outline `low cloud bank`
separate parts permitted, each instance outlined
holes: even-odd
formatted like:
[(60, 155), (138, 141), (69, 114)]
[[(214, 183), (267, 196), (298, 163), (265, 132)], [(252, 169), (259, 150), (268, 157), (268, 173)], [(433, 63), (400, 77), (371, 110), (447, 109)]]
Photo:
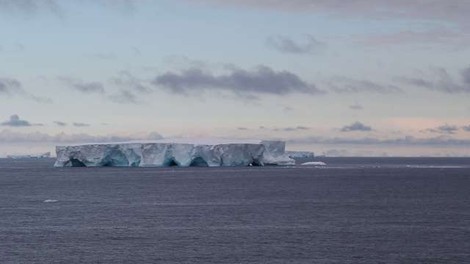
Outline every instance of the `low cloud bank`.
[(137, 140), (156, 140), (164, 138), (160, 133), (154, 132), (148, 134), (144, 136), (136, 136), (138, 135), (130, 136), (108, 135), (91, 135), (83, 133), (75, 134), (70, 134), (62, 133), (51, 135), (44, 133), (39, 132), (25, 133), (21, 133), (15, 132), (8, 130), (4, 130), (0, 132), (0, 143), (98, 143), (117, 142), (121, 142)]

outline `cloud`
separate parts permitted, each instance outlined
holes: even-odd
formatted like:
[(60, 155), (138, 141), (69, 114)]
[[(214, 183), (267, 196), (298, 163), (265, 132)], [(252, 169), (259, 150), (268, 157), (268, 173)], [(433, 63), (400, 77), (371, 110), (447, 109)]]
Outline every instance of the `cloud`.
[[(75, 127), (87, 127), (91, 126), (90, 124), (86, 123), (79, 122), (75, 122), (71, 124)], [(65, 122), (59, 121), (55, 121), (54, 123), (59, 126), (63, 127), (69, 125)]]
[(121, 104), (136, 104), (139, 102), (136, 94), (129, 90), (122, 90), (117, 93), (112, 95), (109, 97), (113, 102)]
[[(30, 15), (42, 12), (52, 13), (59, 17), (64, 17), (69, 11), (63, 3), (67, 1), (57, 0), (0, 0), (0, 12), (11, 14), (23, 13), (24, 14)], [(79, 4), (96, 4), (105, 8), (116, 9), (122, 11), (126, 13), (133, 12), (135, 8), (138, 1), (134, 0), (79, 0)]]
[(364, 123), (358, 122), (356, 122), (350, 125), (346, 126), (344, 126), (341, 130), (341, 132), (354, 132), (358, 131), (365, 132), (372, 131), (372, 128), (369, 126), (362, 124)]
[(323, 93), (316, 86), (303, 80), (296, 74), (286, 71), (276, 71), (266, 66), (260, 66), (250, 71), (232, 67), (226, 74), (216, 75), (212, 73), (203, 71), (197, 68), (190, 68), (179, 73), (169, 72), (157, 76), (152, 83), (157, 87), (162, 87), (174, 93), (187, 95), (190, 94), (196, 94), (208, 90), (218, 90), (229, 91), (241, 96), (260, 94), (285, 95), (294, 93), (313, 94)]
[(60, 133), (55, 135), (51, 135), (43, 133), (38, 132), (28, 133), (21, 133), (15, 132), (8, 130), (4, 130), (0, 132), (0, 143), (70, 143), (96, 143), (119, 142), (123, 142), (137, 140), (156, 140), (164, 138), (160, 134), (156, 132), (152, 132), (146, 135), (140, 136), (136, 135), (130, 136), (108, 135), (98, 136), (100, 135), (91, 135), (82, 133), (78, 134), (70, 134)]
[[(323, 15), (329, 15), (354, 18), (364, 18), (381, 20), (386, 19), (395, 19), (430, 20), (442, 23), (452, 23), (463, 27), (470, 25), (470, 19), (468, 15), (470, 12), (470, 4), (464, 0), (453, 0), (449, 1), (435, 0), (429, 0), (425, 1), (419, 0), (351, 0), (347, 1), (341, 0), (291, 0), (287, 1), (271, 0), (179, 0), (189, 3), (199, 2), (220, 5), (228, 5), (279, 11), (288, 12), (306, 12)], [(62, 16), (74, 10), (68, 10), (61, 0), (0, 0), (0, 11), (7, 14), (18, 12), (29, 14), (37, 13), (39, 11), (44, 11)], [(141, 5), (152, 1), (126, 0), (80, 0), (79, 4), (91, 4), (100, 6), (106, 8), (119, 10), (127, 13), (131, 13)]]
[(298, 126), (294, 129), (299, 130), (308, 130), (311, 128), (303, 126), (302, 126)]
[(28, 121), (20, 119), (20, 117), (16, 114), (14, 114), (10, 116), (9, 120), (5, 121), (1, 123), (0, 124), (2, 126), (21, 127), (38, 126), (42, 126), (42, 124), (33, 124)]
[(291, 127), (279, 128), (275, 128), (271, 130), (276, 131), (292, 132), (301, 131), (310, 130), (310, 128), (305, 126), (299, 126), (295, 127)]
[(121, 88), (131, 90), (142, 93), (148, 93), (152, 92), (152, 90), (148, 85), (148, 83), (143, 80), (137, 78), (129, 72), (127, 71), (123, 71), (119, 72), (118, 77), (113, 78), (109, 81), (113, 84)]
[(470, 91), (470, 67), (467, 68), (463, 70), (462, 69), (461, 75), (463, 80), (463, 84), (467, 86), (467, 90), (468, 88)]
[(121, 89), (114, 92), (108, 92), (104, 87), (103, 83), (99, 82), (89, 81), (85, 81), (78, 79), (66, 77), (59, 77), (58, 79), (63, 83), (75, 90), (80, 92), (89, 94), (92, 93), (97, 94), (106, 95), (107, 99), (119, 104), (130, 103), (135, 104), (139, 102), (138, 97), (142, 94), (147, 94), (153, 92), (145, 83), (145, 81), (138, 79), (128, 72), (124, 71), (119, 72), (118, 76), (113, 78), (109, 79), (110, 84), (116, 86)]
[(267, 38), (266, 43), (269, 47), (273, 48), (283, 53), (294, 54), (305, 54), (312, 53), (321, 49), (325, 47), (325, 43), (321, 42), (317, 40), (311, 35), (307, 35), (304, 40), (300, 41), (296, 41), (287, 37), (283, 36), (271, 36)]
[(52, 12), (58, 14), (62, 12), (57, 0), (0, 0), (0, 11), (9, 13), (14, 12), (23, 12), (29, 14), (35, 13), (41, 10)]
[(10, 78), (0, 78), (0, 95), (4, 95), (11, 96), (16, 95), (21, 96), (24, 98), (32, 100), (39, 103), (50, 103), (53, 101), (49, 98), (37, 96), (30, 94), (23, 89), (22, 84), (19, 80), (14, 79)]
[[(304, 126), (289, 127), (277, 128), (270, 128), (263, 126), (259, 126), (258, 129), (261, 130), (269, 130), (279, 132), (288, 132), (303, 131), (310, 130), (311, 128)], [(243, 127), (238, 127), (237, 130), (241, 130), (243, 131), (250, 130), (249, 128)]]
[(89, 127), (90, 125), (91, 124), (76, 122), (75, 123), (74, 121), (73, 126), (78, 127)]
[(461, 81), (455, 80), (445, 69), (441, 68), (433, 69), (432, 72), (432, 77), (427, 78), (423, 77), (402, 77), (397, 79), (404, 83), (411, 85), (429, 90), (434, 91), (451, 94), (470, 93), (470, 66), (460, 72)]
[(335, 77), (330, 80), (326, 84), (331, 91), (338, 93), (368, 93), (391, 94), (402, 93), (403, 91), (402, 89), (394, 85), (387, 85), (381, 84), (367, 80), (357, 80), (345, 77)]
[(268, 0), (227, 0), (223, 1), (213, 0), (185, 0), (189, 2), (212, 3), (222, 5), (228, 5), (250, 7), (271, 10), (280, 10), (286, 12), (306, 12), (315, 13), (323, 15), (332, 15), (344, 17), (378, 19), (400, 19), (404, 18), (416, 20), (433, 20), (439, 22), (449, 22), (463, 26), (470, 24), (470, 18), (468, 15), (470, 12), (470, 3), (467, 1), (461, 1), (457, 0), (453, 1), (431, 0), (424, 1), (418, 0), (351, 0), (347, 1), (341, 0), (292, 0), (288, 1)]
[(0, 94), (5, 94), (10, 95), (15, 93), (19, 93), (22, 91), (22, 87), (20, 82), (19, 81), (15, 79), (5, 78), (0, 78)]
[(406, 146), (440, 146), (444, 147), (449, 146), (457, 146), (466, 147), (470, 146), (470, 140), (466, 139), (457, 139), (439, 136), (440, 137), (424, 138), (418, 138), (411, 136), (406, 136), (404, 137), (395, 138), (389, 139), (383, 139), (370, 137), (362, 138), (351, 138), (335, 137), (331, 138), (321, 137), (310, 137), (293, 139), (288, 141), (289, 143), (300, 144), (320, 144), (343, 145), (383, 145)]
[(295, 108), (288, 106), (282, 106), (283, 111), (287, 113), (289, 113), (295, 110), (293, 109)]
[(54, 121), (55, 124), (62, 127), (67, 126), (67, 123), (59, 121)]
[(367, 45), (378, 46), (386, 45), (409, 44), (430, 44), (428, 43), (437, 44), (442, 44), (447, 45), (451, 44), (455, 47), (466, 47), (470, 41), (470, 37), (463, 32), (449, 29), (445, 28), (437, 28), (424, 31), (418, 31), (408, 30), (402, 31), (386, 34), (368, 35), (359, 39), (359, 43)]
[(51, 98), (43, 97), (27, 94), (26, 93), (25, 98), (30, 99), (38, 103), (48, 104), (53, 103), (53, 100)]
[(73, 86), (75, 89), (85, 93), (103, 93), (104, 91), (104, 87), (102, 83), (98, 82), (89, 82), (87, 83), (77, 83), (73, 84)]
[(148, 86), (150, 85), (147, 81), (143, 80), (137, 78), (129, 72), (125, 71), (120, 71), (118, 76), (110, 79), (110, 83), (120, 88), (120, 91), (114, 94), (109, 97), (113, 102), (123, 104), (135, 104), (139, 103), (138, 97), (143, 94), (148, 94), (154, 91)]
[(105, 93), (104, 85), (100, 82), (87, 82), (77, 79), (70, 78), (66, 77), (59, 77), (59, 80), (73, 89), (83, 93), (98, 93), (102, 94)]
[(463, 126), (462, 129), (463, 130), (467, 132), (470, 132), (470, 125), (466, 126)]
[(444, 125), (434, 128), (424, 130), (424, 132), (438, 133), (443, 134), (455, 134), (459, 129), (459, 127), (452, 125), (444, 124), (446, 125)]
[(94, 59), (103, 60), (115, 60), (117, 59), (117, 55), (113, 53), (109, 52), (110, 53), (96, 53), (88, 54), (87, 56)]
[(341, 157), (350, 156), (351, 154), (350, 150), (340, 149), (329, 149), (324, 152), (323, 155), (330, 157)]
[(362, 105), (355, 103), (357, 104), (351, 105), (349, 107), (350, 109), (355, 110), (363, 110), (363, 106)]

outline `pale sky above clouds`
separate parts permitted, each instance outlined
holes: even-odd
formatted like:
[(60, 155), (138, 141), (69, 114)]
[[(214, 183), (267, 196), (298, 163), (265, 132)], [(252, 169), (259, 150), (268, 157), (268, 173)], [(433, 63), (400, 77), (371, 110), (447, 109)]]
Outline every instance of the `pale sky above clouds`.
[(0, 0), (0, 155), (49, 151), (57, 144), (154, 138), (159, 137), (215, 137), (285, 139), (291, 149), (307, 150), (334, 155), (395, 155), (470, 156), (470, 2), (458, 0), (395, 0), (293, 0), (289, 1), (263, 0), (218, 1), (212, 0), (97, 0)]

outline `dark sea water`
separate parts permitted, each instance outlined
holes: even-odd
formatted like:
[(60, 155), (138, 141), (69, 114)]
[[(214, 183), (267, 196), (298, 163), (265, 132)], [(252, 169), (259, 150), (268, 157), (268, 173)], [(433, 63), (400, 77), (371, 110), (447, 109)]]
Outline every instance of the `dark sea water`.
[(470, 263), (470, 159), (388, 158), (325, 158), (326, 168), (302, 167), (198, 168), (52, 168), (53, 160), (0, 160), (0, 263), (446, 263)]

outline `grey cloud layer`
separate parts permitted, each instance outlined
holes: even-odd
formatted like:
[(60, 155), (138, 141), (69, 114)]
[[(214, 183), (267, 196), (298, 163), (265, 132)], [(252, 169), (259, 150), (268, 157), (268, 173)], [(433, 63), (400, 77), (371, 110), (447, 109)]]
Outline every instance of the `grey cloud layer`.
[(30, 13), (36, 12), (39, 10), (46, 10), (56, 12), (60, 10), (58, 3), (58, 1), (54, 0), (0, 0), (0, 11), (5, 11), (9, 12), (14, 11), (18, 11)]
[(11, 95), (11, 94), (20, 92), (22, 90), (21, 85), (21, 84), (18, 80), (7, 78), (0, 78), (0, 94), (6, 94)]
[(278, 128), (274, 128), (273, 131), (277, 131), (292, 132), (301, 131), (310, 130), (310, 128), (308, 127), (302, 126), (298, 126), (296, 127), (292, 127)]
[(266, 42), (268, 46), (277, 50), (283, 53), (299, 54), (303, 54), (312, 53), (321, 49), (325, 47), (325, 43), (316, 40), (313, 36), (307, 35), (304, 39), (300, 41), (296, 41), (290, 38), (283, 36), (271, 36), (267, 38)]
[(358, 132), (356, 131), (365, 132), (372, 131), (372, 129), (371, 127), (364, 124), (360, 122), (356, 122), (350, 125), (344, 126), (341, 130), (341, 132)]
[(74, 122), (73, 125), (73, 126), (78, 127), (89, 127), (90, 125), (90, 124), (78, 122)]
[(363, 92), (368, 93), (391, 94), (398, 93), (402, 93), (403, 91), (402, 89), (394, 85), (387, 85), (378, 83), (368, 80), (357, 80), (349, 78), (343, 77), (336, 77), (328, 81), (327, 85), (331, 91), (338, 93), (361, 93)]
[(83, 93), (88, 94), (99, 94), (103, 96), (113, 102), (121, 104), (126, 103), (138, 103), (137, 96), (144, 93), (149, 93), (150, 89), (144, 86), (141, 81), (134, 77), (129, 73), (120, 73), (119, 77), (111, 78), (109, 82), (114, 86), (121, 88), (116, 91), (108, 92), (103, 83), (95, 81), (84, 81), (80, 79), (65, 77), (58, 77), (59, 81), (66, 85), (70, 88)]
[(103, 93), (105, 92), (104, 85), (100, 82), (88, 82), (77, 79), (65, 77), (60, 77), (59, 80), (63, 82), (63, 83), (76, 90), (85, 93)]
[(143, 81), (137, 78), (129, 72), (125, 71), (121, 71), (118, 75), (118, 76), (111, 79), (111, 83), (115, 85), (124, 89), (129, 89), (144, 93), (148, 93), (152, 92), (152, 89), (146, 85)]
[(403, 146), (441, 146), (445, 147), (450, 146), (462, 147), (466, 147), (470, 146), (470, 140), (464, 139), (455, 139), (443, 137), (423, 138), (418, 138), (411, 136), (405, 136), (405, 137), (389, 139), (383, 139), (370, 137), (360, 138), (350, 138), (336, 137), (332, 138), (320, 137), (311, 137), (295, 139), (289, 140), (289, 142), (299, 144), (321, 144), (344, 145), (380, 145)]
[(433, 72), (433, 76), (428, 78), (420, 77), (404, 77), (398, 79), (404, 83), (423, 88), (430, 90), (435, 91), (452, 94), (463, 93), (470, 93), (470, 66), (460, 72), (460, 80), (455, 80), (445, 69), (441, 68), (435, 69)]
[(461, 75), (463, 80), (463, 84), (467, 86), (467, 90), (468, 88), (470, 91), (470, 67), (467, 68), (463, 70), (462, 69)]
[(32, 100), (39, 103), (50, 103), (53, 101), (49, 98), (47, 98), (34, 95), (29, 93), (23, 89), (22, 83), (18, 80), (10, 78), (0, 78), (0, 96), (2, 95), (13, 96), (17, 95), (27, 99)]
[(21, 133), (13, 132), (9, 130), (4, 130), (0, 132), (0, 142), (3, 143), (7, 142), (10, 143), (95, 143), (118, 142), (122, 142), (136, 140), (156, 140), (164, 138), (158, 133), (153, 132), (143, 137), (133, 136), (117, 136), (113, 135), (101, 136), (96, 136), (80, 133), (82, 134), (69, 134), (61, 133), (54, 135), (50, 135), (43, 133), (38, 132), (30, 133)]
[[(306, 131), (311, 129), (310, 127), (302, 126), (291, 127), (275, 128), (270, 128), (263, 126), (258, 127), (259, 130), (270, 130), (278, 132), (293, 132), (302, 131)], [(244, 127), (243, 127), (238, 127), (237, 130), (239, 130), (246, 131), (251, 129)]]
[[(31, 14), (36, 13), (40, 11), (44, 11), (52, 13), (59, 16), (62, 16), (70, 10), (64, 10), (64, 2), (66, 1), (60, 0), (0, 0), (0, 12), (22, 12), (27, 14)], [(144, 2), (141, 0), (82, 0), (78, 1), (81, 4), (97, 4), (107, 8), (116, 8), (128, 12), (134, 10), (135, 6), (139, 1)]]
[(434, 128), (430, 128), (420, 131), (423, 132), (435, 133), (444, 134), (454, 134), (461, 130), (463, 131), (470, 132), (470, 125), (468, 126), (461, 126), (461, 127), (454, 125), (445, 124)]
[(33, 124), (28, 121), (20, 119), (20, 117), (16, 114), (10, 116), (9, 120), (0, 123), (1, 126), (20, 127), (38, 126), (42, 126), (42, 124)]
[(260, 66), (251, 71), (235, 68), (232, 69), (226, 74), (217, 75), (194, 68), (187, 69), (179, 73), (169, 72), (157, 76), (153, 82), (156, 87), (163, 87), (175, 93), (182, 94), (188, 94), (200, 92), (206, 90), (224, 90), (233, 92), (237, 94), (265, 94), (284, 95), (294, 93), (316, 94), (321, 92), (315, 85), (308, 83), (295, 74), (287, 71), (276, 71), (266, 66)]
[(120, 91), (110, 96), (111, 100), (117, 103), (128, 103), (135, 104), (139, 103), (138, 96), (144, 94), (150, 94), (153, 90), (148, 86), (148, 82), (146, 82), (136, 77), (129, 72), (125, 71), (121, 71), (117, 77), (111, 78), (110, 82), (114, 85), (120, 88)]
[(353, 110), (363, 110), (364, 108), (362, 105), (358, 104), (352, 104), (354, 105), (350, 105), (349, 108)]
[(425, 132), (437, 133), (448, 134), (455, 134), (459, 129), (460, 128), (454, 125), (450, 125), (446, 124), (435, 128), (425, 130)]
[(370, 45), (374, 46), (404, 44), (425, 44), (423, 45), (435, 44), (446, 45), (455, 48), (466, 48), (470, 40), (470, 36), (463, 31), (458, 31), (454, 29), (444, 28), (438, 28), (434, 29), (421, 31), (415, 30), (408, 30), (385, 34), (376, 34), (359, 37), (358, 41), (362, 45)]
[(55, 124), (62, 127), (67, 126), (67, 123), (60, 121), (54, 121)]
[[(58, 77), (61, 82), (71, 88), (82, 93), (99, 94), (113, 102), (122, 104), (126, 103), (137, 104), (141, 103), (144, 96), (153, 92), (157, 89), (165, 90), (175, 94), (184, 95), (199, 95), (203, 92), (213, 90), (230, 92), (240, 97), (256, 99), (258, 95), (266, 94), (277, 95), (302, 94), (315, 95), (329, 93), (353, 93), (404, 94), (404, 90), (395, 85), (378, 83), (370, 80), (361, 80), (336, 76), (322, 83), (325, 90), (319, 88), (314, 84), (303, 79), (295, 73), (287, 71), (277, 71), (267, 66), (261, 65), (250, 70), (242, 69), (232, 65), (223, 69), (219, 74), (202, 70), (197, 67), (191, 67), (181, 71), (171, 71), (160, 74), (149, 80), (140, 79), (128, 72), (121, 72), (115, 77), (109, 79), (108, 84), (117, 89), (105, 89), (103, 82), (89, 81), (65, 77)], [(395, 81), (399, 83), (416, 86), (430, 90), (448, 93), (470, 93), (470, 67), (461, 71), (461, 82), (455, 80), (443, 69), (438, 69), (431, 79), (419, 77), (406, 77), (396, 78)], [(10, 94), (19, 91), (23, 94), (20, 82), (13, 79), (0, 79), (0, 94)], [(348, 106), (353, 110), (359, 110), (363, 109), (360, 104)], [(38, 102), (44, 99), (30, 95), (25, 96)]]
[[(192, 67), (179, 71), (171, 71), (157, 75), (150, 81), (138, 78), (126, 71), (121, 72), (115, 77), (109, 79), (109, 84), (118, 90), (104, 89), (104, 83), (64, 77), (58, 79), (74, 90), (85, 93), (92, 93), (104, 95), (110, 100), (116, 103), (129, 103), (136, 104), (141, 102), (140, 98), (153, 92), (157, 89), (165, 90), (175, 94), (184, 95), (199, 95), (203, 92), (213, 90), (230, 92), (242, 97), (257, 99), (257, 95), (266, 94), (276, 95), (303, 94), (313, 95), (324, 94), (328, 92), (339, 93), (377, 93), (382, 94), (403, 93), (402, 89), (394, 85), (382, 84), (367, 80), (358, 80), (345, 77), (333, 77), (324, 84), (325, 90), (320, 89), (314, 84), (303, 79), (298, 75), (289, 71), (277, 71), (267, 66), (262, 65), (249, 70), (231, 65), (221, 70), (219, 74), (203, 70), (199, 67)], [(361, 106), (357, 105), (350, 109), (361, 110)]]
[[(436, 0), (429, 0), (425, 1), (417, 0), (350, 0), (346, 1), (342, 0), (292, 0), (288, 1), (270, 0), (227, 0), (223, 1), (213, 0), (196, 0), (197, 2), (208, 3), (213, 3), (221, 5), (231, 5), (281, 10), (286, 12), (293, 11), (310, 12), (363, 18), (364, 17), (380, 18), (393, 17), (417, 19), (429, 19), (441, 21), (447, 21), (464, 25), (468, 25), (470, 21), (469, 12), (470, 14), (470, 2), (463, 0), (452, 0), (448, 1)], [(194, 0), (189, 1), (194, 3)]]
[[(208, 3), (220, 5), (230, 5), (280, 10), (288, 12), (294, 11), (309, 12), (355, 17), (374, 17), (382, 19), (388, 17), (404, 17), (414, 19), (429, 19), (441, 21), (447, 21), (464, 25), (468, 25), (470, 18), (468, 15), (470, 12), (470, 2), (463, 0), (451, 0), (447, 1), (437, 0), (429, 0), (425, 1), (419, 0), (350, 0), (346, 1), (342, 0), (292, 0), (286, 1), (270, 0), (180, 0), (191, 3), (197, 2), (202, 3)], [(61, 13), (63, 8), (63, 2), (58, 0), (0, 0), (0, 11), (9, 11), (16, 10), (30, 12), (34, 12), (38, 10), (43, 9), (57, 13)], [(108, 8), (115, 8), (127, 10), (132, 10), (138, 7), (144, 0), (81, 0), (81, 3), (87, 3), (98, 4)]]
[(135, 91), (123, 89), (116, 93), (109, 96), (110, 100), (116, 103), (123, 104), (135, 104), (139, 103), (138, 96), (140, 93)]

